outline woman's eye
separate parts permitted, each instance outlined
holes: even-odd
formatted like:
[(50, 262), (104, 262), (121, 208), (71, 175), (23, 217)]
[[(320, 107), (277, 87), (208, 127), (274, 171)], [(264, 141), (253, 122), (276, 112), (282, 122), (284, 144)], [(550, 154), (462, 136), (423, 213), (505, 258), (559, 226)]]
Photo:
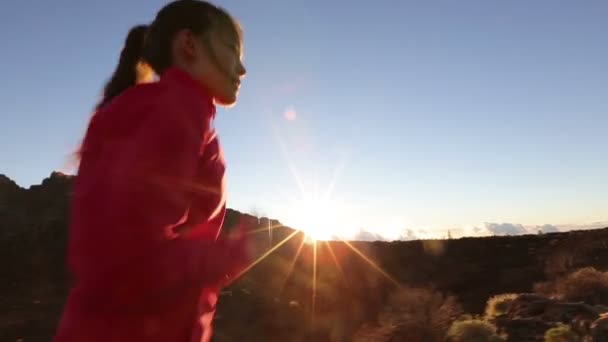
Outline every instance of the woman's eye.
[(235, 54), (240, 56), (241, 52), (240, 51), (240, 47), (237, 45), (230, 43), (225, 43), (226, 46)]

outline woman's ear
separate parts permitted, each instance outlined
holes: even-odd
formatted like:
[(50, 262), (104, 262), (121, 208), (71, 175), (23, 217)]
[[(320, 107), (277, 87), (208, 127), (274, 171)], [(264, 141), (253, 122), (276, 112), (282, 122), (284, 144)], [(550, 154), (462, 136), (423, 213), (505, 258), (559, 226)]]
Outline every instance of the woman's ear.
[(179, 59), (190, 61), (196, 58), (197, 54), (199, 39), (191, 30), (187, 29), (181, 29), (175, 36), (173, 42), (173, 54)]

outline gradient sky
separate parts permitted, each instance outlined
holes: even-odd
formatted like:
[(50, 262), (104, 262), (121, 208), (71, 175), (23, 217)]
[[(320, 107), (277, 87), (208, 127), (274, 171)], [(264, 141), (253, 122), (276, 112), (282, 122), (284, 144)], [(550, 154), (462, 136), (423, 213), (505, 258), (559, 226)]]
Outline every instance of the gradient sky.
[[(608, 1), (545, 1), (476, 1), (349, 1), (217, 0), (243, 23), (245, 34), (245, 63), (249, 70), (237, 108), (220, 110), (216, 124), (226, 153), (230, 193), (230, 207), (286, 220), (286, 209), (300, 194), (299, 179), (305, 192), (312, 193), (332, 188), (332, 202), (326, 206), (335, 212), (335, 221), (391, 238), (415, 234), (444, 234), (446, 229), (472, 234), (499, 222), (513, 227), (552, 224), (561, 227), (588, 226), (608, 218)], [(69, 165), (69, 153), (77, 146), (104, 81), (112, 71), (129, 27), (150, 21), (165, 1), (156, 0), (56, 1), (7, 0), (0, 2), (0, 40), (3, 44), (0, 60), (0, 171), (26, 187)]]

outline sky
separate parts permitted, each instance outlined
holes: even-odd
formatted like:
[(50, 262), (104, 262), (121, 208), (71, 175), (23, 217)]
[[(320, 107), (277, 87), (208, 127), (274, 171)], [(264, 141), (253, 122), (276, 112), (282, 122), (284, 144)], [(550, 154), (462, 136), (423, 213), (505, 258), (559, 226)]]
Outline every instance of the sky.
[[(547, 0), (369, 1), (216, 0), (242, 22), (245, 33), (245, 64), (248, 70), (236, 108), (220, 109), (216, 124), (228, 163), (229, 206), (238, 210), (276, 218), (292, 225), (315, 225), (329, 235), (332, 225), (351, 238), (399, 239), (440, 236), (504, 234), (608, 226), (608, 20), (608, 2), (602, 0), (574, 1)], [(65, 170), (81, 138), (101, 88), (113, 70), (126, 33), (134, 24), (149, 23), (166, 1), (155, 0), (57, 1), (9, 0), (0, 2), (0, 75), (0, 171), (24, 186), (39, 183), (54, 170)]]

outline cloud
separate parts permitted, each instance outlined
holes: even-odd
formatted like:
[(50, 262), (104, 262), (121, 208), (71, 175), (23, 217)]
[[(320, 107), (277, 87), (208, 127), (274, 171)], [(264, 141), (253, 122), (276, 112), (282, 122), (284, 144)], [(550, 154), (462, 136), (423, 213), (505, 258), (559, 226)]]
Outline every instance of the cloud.
[(385, 237), (384, 237), (379, 234), (371, 232), (366, 230), (360, 229), (358, 233), (357, 233), (353, 236), (352, 240), (359, 241), (387, 241)]
[(607, 228), (608, 226), (608, 221), (596, 221), (596, 222), (577, 224), (568, 224), (560, 225), (559, 227), (561, 231), (576, 230), (592, 229), (596, 229)]
[(570, 225), (545, 224), (543, 225), (526, 225), (515, 223), (485, 223), (480, 226), (467, 226), (463, 229), (455, 229), (455, 231), (462, 231), (463, 235), (457, 234), (457, 236), (466, 236), (477, 237), (497, 235), (499, 236), (512, 235), (537, 234), (540, 230), (544, 233), (552, 233), (583, 229), (595, 229), (608, 227), (608, 222), (603, 221), (586, 224)]
[[(525, 225), (517, 223), (511, 223), (505, 222), (501, 223), (487, 222), (481, 225), (469, 225), (461, 227), (454, 227), (449, 229), (452, 238), (471, 237), (504, 236), (509, 236), (529, 234), (538, 234), (539, 230), (545, 233), (549, 233), (562, 232), (572, 230), (605, 228), (608, 227), (608, 222), (604, 221), (599, 221), (587, 224), (567, 225), (543, 224), (545, 225)], [(363, 241), (382, 241), (440, 239), (447, 237), (448, 228), (444, 231), (419, 229), (403, 229), (400, 232), (380, 229), (360, 229), (357, 233), (352, 236), (348, 236), (348, 239)]]
[(522, 224), (504, 223), (484, 223), (484, 227), (486, 231), (493, 235), (519, 235), (529, 233), (529, 232)]
[(403, 240), (401, 241), (424, 239), (425, 235), (429, 235), (426, 231), (422, 230), (415, 231), (411, 229), (405, 229), (402, 233), (397, 236), (393, 235), (389, 237), (379, 233), (364, 229), (360, 229), (352, 238), (352, 240), (359, 241), (394, 241)]
[(401, 236), (401, 239), (404, 240), (414, 240), (419, 238), (419, 237), (413, 230), (409, 229), (408, 228), (405, 232), (405, 234)]
[(536, 228), (544, 233), (550, 233), (559, 232), (560, 230), (557, 226), (549, 224), (544, 224), (546, 225), (538, 226)]

